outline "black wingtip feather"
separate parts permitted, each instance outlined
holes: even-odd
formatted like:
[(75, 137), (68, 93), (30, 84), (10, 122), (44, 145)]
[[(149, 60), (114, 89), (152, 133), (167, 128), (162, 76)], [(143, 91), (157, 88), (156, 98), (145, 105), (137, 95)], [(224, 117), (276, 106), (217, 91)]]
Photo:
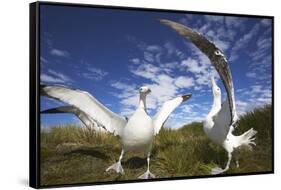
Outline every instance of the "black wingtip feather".
[(44, 90), (44, 88), (48, 85), (42, 84), (40, 84), (40, 93), (41, 95), (45, 95), (46, 94)]
[(187, 99), (191, 98), (192, 94), (187, 94), (182, 96), (183, 100), (184, 101), (189, 100)]

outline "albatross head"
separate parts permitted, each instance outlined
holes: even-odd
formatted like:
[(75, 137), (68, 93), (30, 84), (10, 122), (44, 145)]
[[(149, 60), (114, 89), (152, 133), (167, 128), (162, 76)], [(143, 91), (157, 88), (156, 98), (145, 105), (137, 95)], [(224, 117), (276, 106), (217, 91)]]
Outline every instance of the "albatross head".
[(143, 86), (139, 88), (139, 93), (142, 95), (146, 95), (150, 93), (151, 92), (150, 88), (146, 86)]
[(211, 77), (211, 81), (212, 89), (214, 97), (218, 97), (217, 98), (221, 97), (221, 90), (217, 85), (214, 78), (215, 77)]

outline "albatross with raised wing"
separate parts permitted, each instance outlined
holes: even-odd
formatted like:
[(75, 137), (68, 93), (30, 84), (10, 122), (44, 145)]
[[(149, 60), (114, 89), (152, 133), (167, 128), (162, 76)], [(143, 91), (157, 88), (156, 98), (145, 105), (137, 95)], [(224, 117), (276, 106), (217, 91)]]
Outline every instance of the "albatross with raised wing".
[(40, 94), (45, 96), (64, 102), (82, 111), (87, 120), (94, 122), (99, 126), (116, 135), (120, 136), (122, 146), (122, 150), (118, 161), (106, 169), (105, 171), (114, 170), (118, 173), (124, 173), (121, 163), (124, 153), (128, 151), (144, 151), (147, 156), (147, 171), (138, 177), (142, 179), (154, 178), (156, 176), (150, 172), (149, 166), (151, 149), (154, 136), (158, 134), (161, 128), (173, 110), (183, 102), (187, 100), (191, 97), (191, 94), (180, 96), (166, 102), (154, 117), (150, 117), (147, 113), (146, 108), (146, 96), (152, 91), (147, 87), (140, 87), (139, 92), (140, 98), (138, 107), (134, 113), (128, 120), (123, 117), (118, 115), (107, 108), (91, 95), (87, 92), (76, 89), (72, 89), (62, 86), (51, 86), (41, 85)]

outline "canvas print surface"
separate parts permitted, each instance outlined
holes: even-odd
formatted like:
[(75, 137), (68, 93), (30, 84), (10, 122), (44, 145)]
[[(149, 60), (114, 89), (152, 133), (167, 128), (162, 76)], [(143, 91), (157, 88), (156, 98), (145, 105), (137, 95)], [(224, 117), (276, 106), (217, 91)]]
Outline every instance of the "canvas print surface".
[(272, 114), (272, 72), (273, 67), (272, 48), (272, 18), (181, 12), (171, 12), (94, 7), (40, 4), (40, 53), (40, 186), (127, 181), (136, 180), (167, 179), (209, 176), (260, 173), (273, 171), (272, 154), (272, 135), (273, 131)]

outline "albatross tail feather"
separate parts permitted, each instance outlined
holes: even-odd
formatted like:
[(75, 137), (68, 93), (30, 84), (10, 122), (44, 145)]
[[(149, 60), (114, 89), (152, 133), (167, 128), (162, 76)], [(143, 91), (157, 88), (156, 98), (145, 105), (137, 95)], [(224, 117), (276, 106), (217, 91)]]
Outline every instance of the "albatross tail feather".
[(257, 133), (257, 131), (252, 128), (251, 129), (242, 134), (243, 135), (238, 136), (239, 140), (239, 146), (246, 146), (251, 150), (252, 150), (252, 146), (256, 146), (256, 143), (254, 142), (255, 140), (255, 136)]

